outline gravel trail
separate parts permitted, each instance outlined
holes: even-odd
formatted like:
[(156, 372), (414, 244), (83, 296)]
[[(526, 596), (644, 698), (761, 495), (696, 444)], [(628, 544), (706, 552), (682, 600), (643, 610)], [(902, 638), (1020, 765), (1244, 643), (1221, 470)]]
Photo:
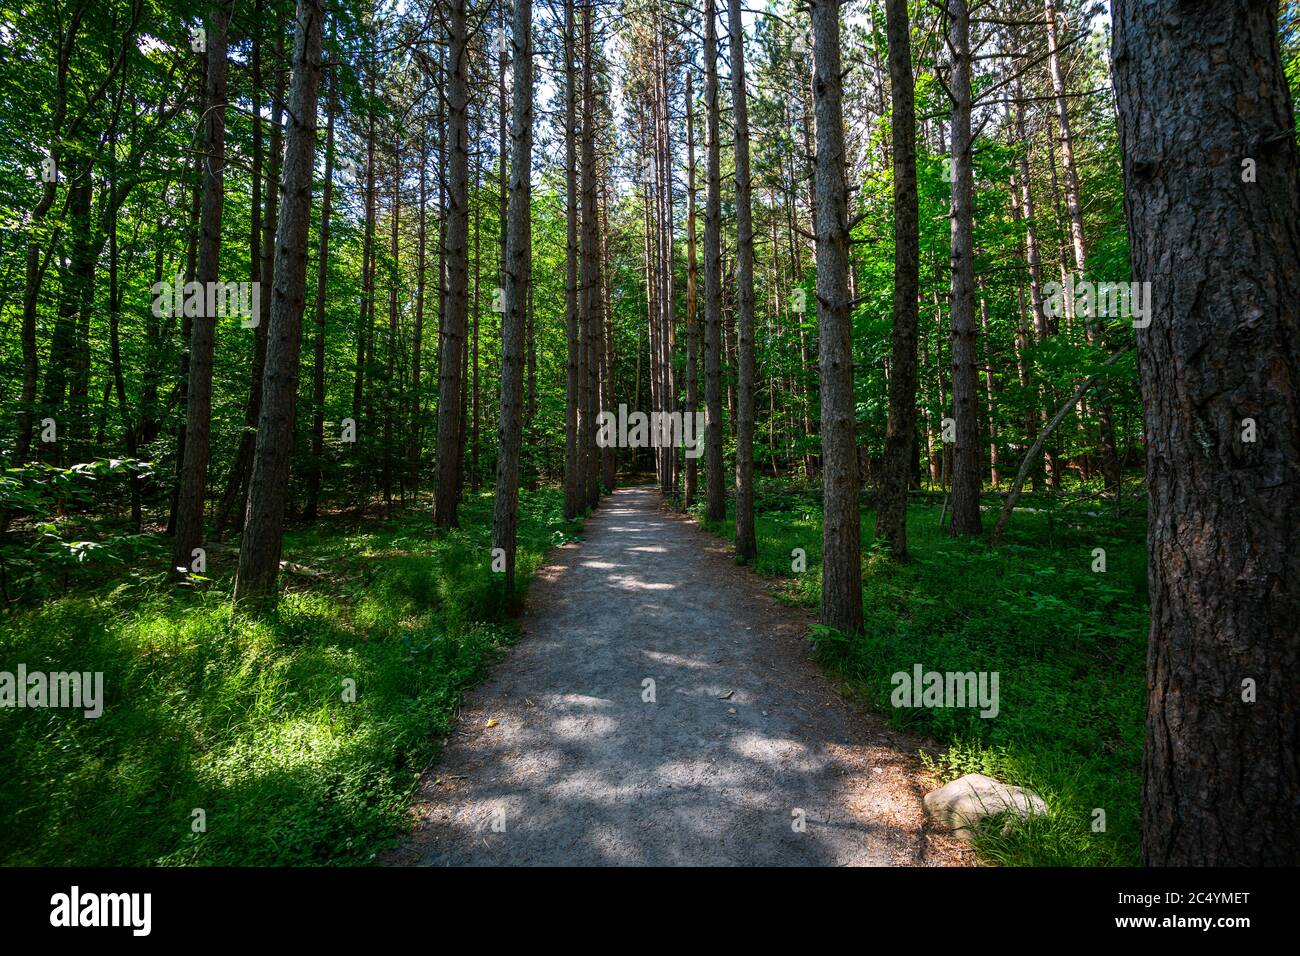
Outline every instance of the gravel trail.
[(727, 544), (663, 507), (653, 487), (634, 487), (608, 495), (586, 524), (583, 541), (559, 548), (531, 586), (520, 639), (487, 682), (467, 693), (458, 721), (437, 762), (424, 776), (411, 811), (416, 826), (383, 861), (397, 865), (943, 865), (967, 860), (950, 838), (926, 830), (916, 741), (842, 700), (810, 658), (809, 613), (776, 603), (758, 576), (732, 562)]

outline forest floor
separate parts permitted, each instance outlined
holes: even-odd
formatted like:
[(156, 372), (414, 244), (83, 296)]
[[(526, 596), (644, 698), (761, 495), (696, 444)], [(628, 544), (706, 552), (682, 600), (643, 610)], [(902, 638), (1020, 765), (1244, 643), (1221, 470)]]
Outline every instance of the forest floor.
[(584, 526), (583, 540), (555, 550), (530, 587), (520, 640), (487, 683), (468, 693), (440, 759), (423, 777), (411, 812), (414, 828), (382, 861), (393, 864), (701, 865), (946, 865), (973, 859), (950, 836), (928, 830), (921, 797), (933, 785), (918, 757), (925, 741), (844, 700), (814, 661), (806, 638), (813, 616), (776, 600), (755, 573), (734, 563), (725, 544), (666, 507), (653, 487), (632, 487), (608, 495)]

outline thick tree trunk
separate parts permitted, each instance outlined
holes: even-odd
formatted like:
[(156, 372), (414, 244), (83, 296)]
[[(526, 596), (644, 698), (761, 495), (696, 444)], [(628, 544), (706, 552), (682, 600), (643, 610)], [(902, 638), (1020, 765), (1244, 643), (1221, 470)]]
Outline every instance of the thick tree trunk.
[(532, 167), (533, 111), (533, 57), (531, 31), (531, 0), (515, 0), (513, 31), (514, 44), (511, 183), (508, 212), (505, 307), (503, 322), (500, 433), (492, 541), (494, 547), (505, 551), (505, 594), (511, 595), (514, 585), (518, 515), (519, 465), (521, 451), (525, 312), (531, 276), (530, 176)]
[[(192, 317), (188, 374), (188, 393), (184, 458), (178, 486), (176, 528), (172, 558), (172, 574), (189, 572), (193, 550), (203, 545), (205, 490), (208, 470), (215, 318), (207, 314)], [(232, 0), (214, 5), (210, 12), (207, 39), (208, 74), (205, 100), (207, 105), (202, 166), (203, 176), (202, 221), (195, 280), (205, 289), (218, 280), (224, 188), (224, 161), (227, 55), (227, 30), (233, 4)]]
[(705, 364), (707, 516), (710, 521), (725, 521), (726, 507), (723, 467), (722, 400), (722, 295), (720, 163), (716, 20), (715, 0), (704, 0), (704, 43), (706, 135), (706, 193), (704, 247), (705, 318), (704, 346)]
[[(1300, 321), (1300, 193), (1293, 107), (1280, 57), (1275, 4), (1260, 3), (1191, 7), (1162, 0), (1116, 0), (1114, 61), (1133, 280), (1151, 283), (1151, 326), (1136, 331), (1147, 435), (1149, 581), (1151, 616), (1148, 674), (1149, 700), (1144, 765), (1143, 854), (1147, 865), (1294, 865), (1300, 858), (1300, 628)], [(1245, 419), (1255, 423), (1254, 441), (1245, 437)]]
[(566, 248), (565, 311), (566, 359), (564, 493), (564, 516), (568, 521), (578, 516), (582, 509), (580, 448), (578, 438), (580, 393), (579, 318), (577, 294), (578, 272), (578, 217), (576, 128), (577, 118), (577, 84), (574, 0), (565, 0), (564, 12), (565, 100), (564, 134), (565, 142), (566, 224), (567, 233)]
[(298, 0), (287, 143), (282, 184), (283, 208), (276, 236), (275, 268), (262, 405), (247, 513), (241, 542), (239, 568), (233, 595), (236, 606), (254, 607), (272, 605), (275, 601), (293, 445), (302, 319), (305, 306), (306, 263), (317, 127), (317, 103), (320, 83), (324, 0)]
[(848, 271), (849, 228), (848, 224), (840, 44), (839, 0), (811, 0), (814, 63), (813, 88), (816, 117), (817, 214), (816, 293), (819, 329), (824, 513), (823, 526), (821, 620), (826, 625), (847, 634), (861, 633), (863, 625), (860, 510)]
[(979, 430), (977, 403), (978, 381), (976, 367), (973, 249), (973, 178), (971, 140), (971, 61), (967, 0), (947, 0), (950, 20), (949, 46), (952, 53), (951, 90), (953, 96), (951, 142), (952, 195), (951, 214), (951, 278), (950, 309), (954, 423), (951, 533), (955, 535), (980, 534), (982, 526), (979, 502), (981, 486)]
[(893, 324), (889, 384), (889, 413), (877, 508), (876, 535), (885, 541), (895, 559), (904, 560), (908, 557), (906, 526), (909, 480), (915, 444), (919, 307), (919, 224), (916, 159), (914, 87), (906, 0), (886, 0), (888, 56), (892, 95), (892, 144), (895, 238)]

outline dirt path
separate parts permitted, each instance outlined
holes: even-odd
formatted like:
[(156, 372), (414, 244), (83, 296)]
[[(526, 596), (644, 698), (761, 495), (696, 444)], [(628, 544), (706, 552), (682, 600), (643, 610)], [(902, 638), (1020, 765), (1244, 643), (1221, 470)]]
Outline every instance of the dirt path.
[[(440, 760), (424, 775), (415, 806), (416, 828), (384, 861), (391, 864), (506, 865), (936, 865), (962, 859), (951, 840), (925, 831), (916, 758), (916, 742), (844, 703), (809, 658), (808, 614), (774, 602), (757, 576), (732, 562), (726, 543), (662, 508), (652, 487), (622, 489), (606, 499), (586, 525), (585, 541), (560, 549), (532, 586), (521, 640), (487, 683), (470, 693)], [(654, 703), (643, 700), (647, 678), (654, 680)], [(796, 811), (802, 811), (805, 827), (798, 832)]]

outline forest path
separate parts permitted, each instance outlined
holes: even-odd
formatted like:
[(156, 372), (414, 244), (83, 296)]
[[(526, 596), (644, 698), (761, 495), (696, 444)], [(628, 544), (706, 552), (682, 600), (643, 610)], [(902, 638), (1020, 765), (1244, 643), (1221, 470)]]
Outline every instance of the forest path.
[[(775, 602), (756, 575), (732, 562), (728, 544), (664, 508), (654, 487), (621, 488), (605, 499), (586, 524), (583, 541), (560, 548), (532, 583), (520, 641), (487, 682), (469, 693), (439, 761), (423, 776), (414, 806), (415, 828), (383, 861), (390, 864), (459, 865), (891, 865), (944, 864), (962, 858), (950, 839), (925, 832), (915, 741), (844, 703), (810, 659), (807, 613)], [(645, 678), (653, 678), (656, 702), (643, 701)], [(806, 814), (803, 833), (794, 828), (796, 809)]]

